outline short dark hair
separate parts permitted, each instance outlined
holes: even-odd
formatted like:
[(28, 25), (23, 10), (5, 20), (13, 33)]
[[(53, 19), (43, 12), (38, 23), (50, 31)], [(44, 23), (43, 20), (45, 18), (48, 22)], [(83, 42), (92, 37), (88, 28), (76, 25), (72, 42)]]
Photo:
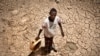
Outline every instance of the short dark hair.
[(51, 8), (50, 13), (49, 11), (50, 15), (52, 12), (56, 12), (58, 11), (54, 8)]

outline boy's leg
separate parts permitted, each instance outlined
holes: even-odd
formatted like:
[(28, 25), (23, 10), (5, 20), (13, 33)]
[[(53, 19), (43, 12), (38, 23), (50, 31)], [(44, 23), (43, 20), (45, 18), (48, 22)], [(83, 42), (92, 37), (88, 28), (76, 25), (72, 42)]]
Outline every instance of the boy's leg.
[(48, 43), (48, 39), (49, 38), (45, 37), (45, 51), (48, 52), (48, 45), (49, 47)]
[(45, 37), (45, 51), (49, 53), (50, 53), (50, 52), (52, 48), (53, 38), (51, 38)]
[(56, 48), (55, 50), (54, 41), (52, 44), (52, 48), (51, 49), (55, 52), (57, 52)]
[(51, 37), (49, 43), (49, 50), (51, 51), (52, 50), (53, 38), (54, 37)]

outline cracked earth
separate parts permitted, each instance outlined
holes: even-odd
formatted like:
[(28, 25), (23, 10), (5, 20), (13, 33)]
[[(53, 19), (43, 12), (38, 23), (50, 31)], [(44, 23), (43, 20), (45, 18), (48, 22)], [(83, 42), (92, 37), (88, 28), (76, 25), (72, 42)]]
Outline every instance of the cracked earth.
[[(57, 33), (54, 39), (55, 48), (59, 51), (57, 52), (53, 52), (53, 51), (49, 54), (45, 56), (100, 56), (100, 0), (59, 0), (59, 3), (56, 3), (55, 0), (0, 0), (0, 56), (28, 56), (31, 52), (30, 48), (29, 50), (29, 45), (30, 41), (32, 41), (36, 36), (43, 21), (48, 15), (49, 10), (54, 7), (55, 8), (56, 8), (58, 12), (58, 17), (59, 15), (62, 20), (62, 24), (65, 35), (65, 37), (62, 37), (60, 33), (59, 28), (57, 29)], [(37, 52), (35, 54), (29, 55), (32, 56), (43, 56)], [(41, 38), (43, 38), (43, 32), (41, 35)]]

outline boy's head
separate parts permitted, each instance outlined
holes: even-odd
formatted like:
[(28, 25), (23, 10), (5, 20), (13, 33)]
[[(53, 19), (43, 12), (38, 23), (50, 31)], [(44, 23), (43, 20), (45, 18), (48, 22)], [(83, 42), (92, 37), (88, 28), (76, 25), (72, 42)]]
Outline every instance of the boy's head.
[(54, 19), (57, 14), (57, 10), (54, 8), (52, 8), (49, 13), (50, 14), (50, 18), (53, 19)]

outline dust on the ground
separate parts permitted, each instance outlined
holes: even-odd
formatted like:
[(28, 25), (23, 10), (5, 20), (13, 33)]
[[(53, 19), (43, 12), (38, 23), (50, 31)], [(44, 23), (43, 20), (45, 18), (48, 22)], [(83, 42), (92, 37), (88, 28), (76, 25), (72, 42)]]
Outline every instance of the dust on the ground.
[[(63, 37), (61, 36), (59, 28), (57, 30), (57, 34), (54, 39), (55, 46), (58, 51), (59, 52), (53, 52), (53, 51), (47, 56), (100, 56), (100, 0), (55, 0), (57, 1), (53, 0), (0, 0), (0, 56), (28, 56), (31, 52), (31, 50), (29, 48), (29, 44), (30, 40), (32, 40), (36, 37), (40, 27), (43, 21), (49, 14), (48, 14), (50, 9), (54, 7), (55, 8), (56, 8), (58, 12), (58, 17), (59, 15), (62, 20), (62, 25), (64, 30), (65, 36), (66, 37)], [(40, 56), (42, 55), (38, 53), (34, 56)], [(41, 37), (43, 37), (43, 34), (41, 34)]]

